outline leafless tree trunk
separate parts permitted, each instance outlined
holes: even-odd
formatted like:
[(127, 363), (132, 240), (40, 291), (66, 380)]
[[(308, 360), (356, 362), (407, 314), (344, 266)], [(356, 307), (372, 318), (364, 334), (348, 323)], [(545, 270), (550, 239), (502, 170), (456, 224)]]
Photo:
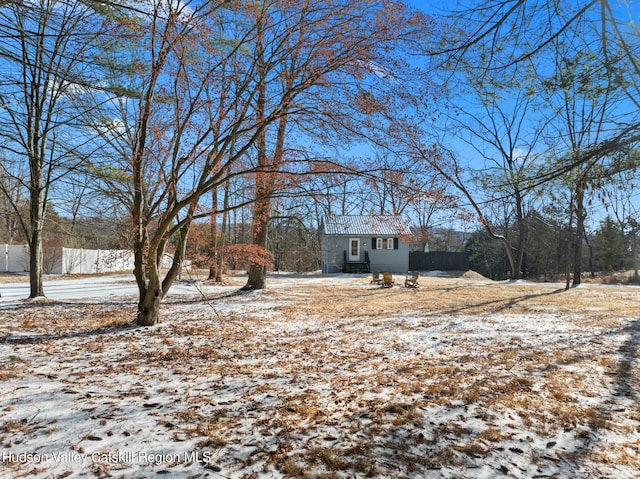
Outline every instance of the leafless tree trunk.
[(208, 280), (217, 280), (219, 274), (218, 271), (218, 262), (217, 257), (219, 253), (218, 235), (217, 226), (218, 204), (217, 194), (218, 196), (217, 188), (214, 188), (211, 193), (212, 197), (212, 208), (210, 221), (211, 249), (210, 266)]
[(584, 236), (585, 232), (584, 223), (586, 216), (584, 204), (585, 186), (583, 180), (578, 183), (574, 200), (575, 215), (576, 221), (576, 226), (574, 238), (573, 255), (573, 280), (572, 285), (577, 286), (581, 284), (582, 268), (582, 256)]
[(96, 38), (101, 34), (99, 22), (92, 23), (96, 17), (95, 13), (76, 0), (60, 1), (39, 0), (29, 3), (28, 9), (20, 2), (6, 2), (1, 12), (3, 40), (0, 55), (8, 67), (4, 71), (0, 99), (3, 127), (0, 133), (12, 154), (28, 159), (29, 175), (27, 179), (21, 178), (29, 193), (29, 221), (22, 221), (30, 249), (30, 297), (44, 296), (42, 239), (44, 221), (49, 199), (49, 193), (55, 182), (76, 168), (78, 161), (74, 164), (69, 153), (74, 147), (73, 138), (63, 133), (72, 124), (74, 116), (70, 111), (70, 98), (74, 96), (74, 87), (88, 84), (83, 71), (83, 63)]

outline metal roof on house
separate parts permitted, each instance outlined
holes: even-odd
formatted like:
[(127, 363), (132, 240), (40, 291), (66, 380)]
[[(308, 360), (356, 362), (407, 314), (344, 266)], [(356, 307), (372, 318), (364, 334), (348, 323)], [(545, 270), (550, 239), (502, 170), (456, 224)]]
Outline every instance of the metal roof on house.
[(396, 215), (327, 215), (324, 219), (324, 234), (329, 235), (372, 236), (380, 235), (383, 236), (393, 236), (408, 235), (412, 233), (401, 217)]

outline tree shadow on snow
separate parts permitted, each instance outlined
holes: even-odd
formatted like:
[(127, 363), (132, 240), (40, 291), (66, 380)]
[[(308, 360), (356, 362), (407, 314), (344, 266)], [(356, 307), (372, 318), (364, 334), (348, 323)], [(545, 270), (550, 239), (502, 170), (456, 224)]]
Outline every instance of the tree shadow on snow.
[[(473, 310), (477, 308), (492, 307), (494, 308), (490, 311), (493, 313), (500, 312), (508, 310), (517, 305), (532, 299), (548, 297), (565, 292), (566, 290), (562, 288), (551, 291), (525, 295), (509, 298), (490, 299), (485, 301), (475, 302), (446, 310), (439, 311), (439, 314), (477, 314)], [(451, 288), (444, 288), (443, 291), (450, 292), (459, 289), (466, 289), (453, 287)]]
[(636, 397), (638, 392), (634, 390), (633, 379), (633, 371), (634, 363), (638, 358), (638, 346), (640, 342), (640, 319), (638, 319), (620, 331), (620, 334), (628, 334), (629, 337), (618, 351), (621, 358), (618, 365), (617, 376), (617, 386), (612, 396), (623, 397)]
[[(593, 467), (589, 464), (589, 459), (594, 453), (609, 448), (611, 439), (607, 437), (609, 429), (621, 432), (621, 417), (616, 418), (616, 413), (625, 412), (630, 408), (638, 405), (638, 384), (633, 382), (640, 380), (634, 374), (634, 368), (638, 359), (638, 349), (640, 342), (640, 317), (619, 330), (613, 331), (604, 336), (628, 335), (627, 339), (616, 352), (619, 357), (616, 369), (611, 372), (613, 382), (610, 394), (595, 406), (599, 419), (595, 421), (587, 421), (588, 435), (583, 436), (583, 444), (578, 446), (572, 451), (567, 451), (566, 459), (575, 463), (576, 469), (584, 463), (584, 469), (588, 470)], [(630, 414), (631, 419), (640, 414), (640, 410)], [(634, 439), (637, 434), (630, 434)], [(595, 356), (600, 352), (594, 352)]]

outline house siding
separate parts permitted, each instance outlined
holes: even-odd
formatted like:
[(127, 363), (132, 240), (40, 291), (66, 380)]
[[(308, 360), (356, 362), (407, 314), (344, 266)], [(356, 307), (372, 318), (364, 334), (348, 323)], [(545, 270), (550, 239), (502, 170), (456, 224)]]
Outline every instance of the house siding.
[[(322, 273), (326, 274), (343, 272), (344, 268), (345, 253), (349, 252), (349, 240), (357, 237), (360, 241), (360, 262), (364, 262), (368, 254), (370, 271), (398, 273), (403, 274), (407, 272), (409, 267), (409, 244), (402, 239), (410, 237), (410, 231), (399, 216), (369, 215), (344, 216), (338, 215), (330, 215), (323, 219), (320, 230), (321, 238), (321, 253)], [(377, 249), (373, 244), (376, 238), (394, 238), (394, 249)]]
[(322, 243), (322, 272), (326, 274), (329, 273), (338, 273), (343, 271), (344, 263), (344, 254), (349, 248), (349, 241), (352, 237), (360, 239), (360, 261), (365, 261), (365, 251), (370, 251), (370, 237), (353, 235), (351, 236), (340, 236), (324, 235)]
[(360, 255), (360, 261), (365, 261), (365, 251), (368, 252), (371, 271), (398, 273), (407, 273), (409, 264), (409, 244), (399, 240), (398, 249), (388, 250), (371, 249), (372, 236), (343, 236), (323, 235), (321, 254), (323, 274), (339, 273), (343, 271), (344, 261), (344, 252), (348, 251), (350, 238), (359, 238), (361, 246)]
[(371, 271), (398, 273), (402, 274), (407, 273), (409, 266), (409, 245), (402, 241), (398, 241), (398, 249), (382, 249), (384, 250), (377, 249), (373, 250), (369, 249), (370, 267)]

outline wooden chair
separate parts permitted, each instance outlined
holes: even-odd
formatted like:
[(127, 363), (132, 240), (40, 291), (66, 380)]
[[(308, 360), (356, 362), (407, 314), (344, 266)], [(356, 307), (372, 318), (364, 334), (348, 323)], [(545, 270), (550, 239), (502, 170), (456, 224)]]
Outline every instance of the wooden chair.
[(370, 284), (381, 284), (382, 280), (380, 276), (380, 272), (378, 271), (373, 271), (372, 275), (372, 279), (370, 282)]
[(383, 272), (383, 278), (382, 287), (387, 288), (389, 288), (393, 286), (393, 280), (392, 273), (389, 273), (385, 272), (384, 274)]
[(419, 276), (419, 272), (415, 271), (410, 274), (406, 278), (404, 283), (405, 287), (418, 288), (419, 286), (418, 280)]

